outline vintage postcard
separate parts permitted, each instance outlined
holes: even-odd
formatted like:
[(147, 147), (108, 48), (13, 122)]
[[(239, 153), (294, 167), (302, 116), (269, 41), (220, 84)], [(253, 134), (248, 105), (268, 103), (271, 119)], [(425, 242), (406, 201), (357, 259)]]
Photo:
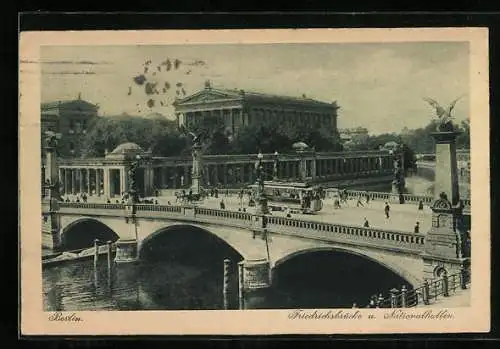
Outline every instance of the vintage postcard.
[(21, 32), (20, 40), (20, 181), (21, 329), (22, 335), (324, 334), (488, 332), (490, 328), (490, 266), (488, 29), (482, 28), (365, 29)]

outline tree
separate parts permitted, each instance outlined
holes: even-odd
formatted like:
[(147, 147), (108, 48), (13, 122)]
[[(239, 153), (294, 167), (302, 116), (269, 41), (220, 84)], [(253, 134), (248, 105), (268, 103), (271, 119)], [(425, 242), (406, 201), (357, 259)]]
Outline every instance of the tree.
[(464, 149), (470, 149), (470, 121), (471, 120), (467, 119), (461, 122), (457, 127), (458, 130), (462, 132), (457, 138), (457, 147)]
[(137, 144), (146, 150), (151, 149), (153, 153), (158, 156), (173, 156), (183, 152), (186, 147), (187, 141), (181, 135), (175, 126), (175, 122), (165, 119), (148, 119), (135, 116), (121, 115), (119, 116), (101, 117), (97, 118), (91, 123), (88, 131), (84, 137), (82, 143), (82, 153), (88, 157), (100, 157), (104, 156), (106, 150), (111, 151), (120, 144), (127, 142), (132, 142)]

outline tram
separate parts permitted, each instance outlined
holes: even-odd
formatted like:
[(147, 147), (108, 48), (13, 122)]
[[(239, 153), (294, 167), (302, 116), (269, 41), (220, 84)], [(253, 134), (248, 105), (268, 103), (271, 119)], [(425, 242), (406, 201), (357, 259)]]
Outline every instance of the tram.
[[(299, 182), (288, 182), (266, 181), (264, 183), (264, 192), (268, 201), (268, 207), (272, 210), (282, 211), (288, 208), (292, 212), (298, 212), (306, 214), (313, 214), (319, 211), (323, 208), (323, 190), (320, 186)], [(257, 183), (249, 186), (255, 198), (257, 191)]]

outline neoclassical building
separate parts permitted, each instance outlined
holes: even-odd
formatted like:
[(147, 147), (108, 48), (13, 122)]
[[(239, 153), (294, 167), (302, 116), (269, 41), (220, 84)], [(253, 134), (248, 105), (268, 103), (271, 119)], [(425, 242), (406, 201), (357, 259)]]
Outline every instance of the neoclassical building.
[[(104, 196), (108, 198), (118, 198), (129, 189), (129, 177), (128, 172), (132, 163), (137, 162), (139, 168), (136, 173), (137, 188), (141, 196), (153, 196), (156, 190), (188, 188), (192, 182), (192, 157), (154, 157), (135, 143), (123, 143), (101, 158), (61, 158), (57, 160), (62, 195), (85, 193), (89, 195)], [(329, 183), (337, 186), (348, 187), (354, 185), (389, 185), (392, 179), (393, 163), (392, 155), (386, 151), (340, 152), (315, 152), (309, 148), (278, 155), (278, 175), (280, 180), (296, 180), (320, 183)], [(242, 154), (240, 155), (202, 155), (200, 164), (202, 186), (240, 187), (247, 184), (255, 184), (255, 164), (258, 154)], [(272, 179), (274, 162), (277, 156), (273, 154), (263, 154), (264, 172), (267, 180)]]
[(216, 116), (222, 119), (228, 133), (234, 135), (242, 128), (250, 125), (261, 124), (266, 120), (273, 119), (285, 125), (314, 125), (319, 128), (329, 131), (333, 134), (337, 129), (337, 112), (339, 108), (336, 102), (327, 103), (311, 99), (304, 95), (300, 98), (266, 94), (243, 90), (214, 88), (206, 81), (204, 89), (193, 94), (177, 100), (173, 103), (179, 126), (183, 125), (189, 128), (207, 116)]
[(82, 136), (86, 133), (91, 120), (97, 116), (98, 112), (98, 106), (89, 102), (82, 100), (80, 94), (77, 99), (71, 100), (46, 102), (41, 104), (41, 128), (42, 136), (46, 131), (50, 131), (61, 134), (63, 141), (59, 147), (58, 151), (66, 156), (78, 156), (80, 152), (79, 146), (79, 142)]

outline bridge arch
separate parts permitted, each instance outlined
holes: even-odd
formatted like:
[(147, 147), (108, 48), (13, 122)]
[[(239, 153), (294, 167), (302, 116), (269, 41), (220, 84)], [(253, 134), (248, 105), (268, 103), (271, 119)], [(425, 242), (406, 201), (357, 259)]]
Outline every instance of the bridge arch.
[[(390, 257), (390, 255), (384, 256), (383, 255), (364, 250), (340, 246), (330, 245), (325, 245), (323, 246), (305, 247), (290, 251), (278, 257), (274, 262), (272, 266), (272, 278), (274, 278), (280, 266), (296, 258), (307, 254), (327, 252), (342, 253), (357, 257), (376, 264), (386, 269), (405, 281), (407, 286), (414, 287), (418, 287), (421, 282), (420, 278), (407, 268), (405, 268), (409, 261), (401, 262), (401, 256)], [(416, 256), (415, 258), (409, 257), (411, 265), (415, 264), (414, 262), (421, 262), (420, 256)], [(416, 264), (417, 265), (416, 269), (421, 270), (420, 264)], [(402, 285), (393, 285), (397, 287)]]
[[(160, 238), (165, 237), (169, 234), (183, 234), (183, 232), (190, 232), (196, 235), (203, 236), (208, 240), (220, 246), (224, 245), (231, 250), (233, 256), (237, 256), (240, 260), (245, 258), (245, 253), (240, 246), (230, 239), (225, 238), (219, 234), (215, 233), (210, 229), (197, 225), (180, 223), (182, 224), (172, 224), (158, 229), (147, 236), (141, 241), (139, 242), (138, 251), (138, 259), (144, 259), (147, 255), (148, 251), (151, 251), (154, 241)], [(177, 243), (186, 242), (181, 240), (176, 242)], [(181, 248), (187, 246), (179, 246)], [(192, 242), (190, 240), (186, 243)], [(198, 247), (197, 245), (192, 247)]]
[(114, 242), (119, 239), (119, 235), (110, 227), (106, 224), (95, 218), (84, 217), (74, 220), (61, 229), (60, 235), (61, 249), (65, 251), (87, 248), (94, 245), (94, 240), (97, 239), (103, 242), (110, 241)]

